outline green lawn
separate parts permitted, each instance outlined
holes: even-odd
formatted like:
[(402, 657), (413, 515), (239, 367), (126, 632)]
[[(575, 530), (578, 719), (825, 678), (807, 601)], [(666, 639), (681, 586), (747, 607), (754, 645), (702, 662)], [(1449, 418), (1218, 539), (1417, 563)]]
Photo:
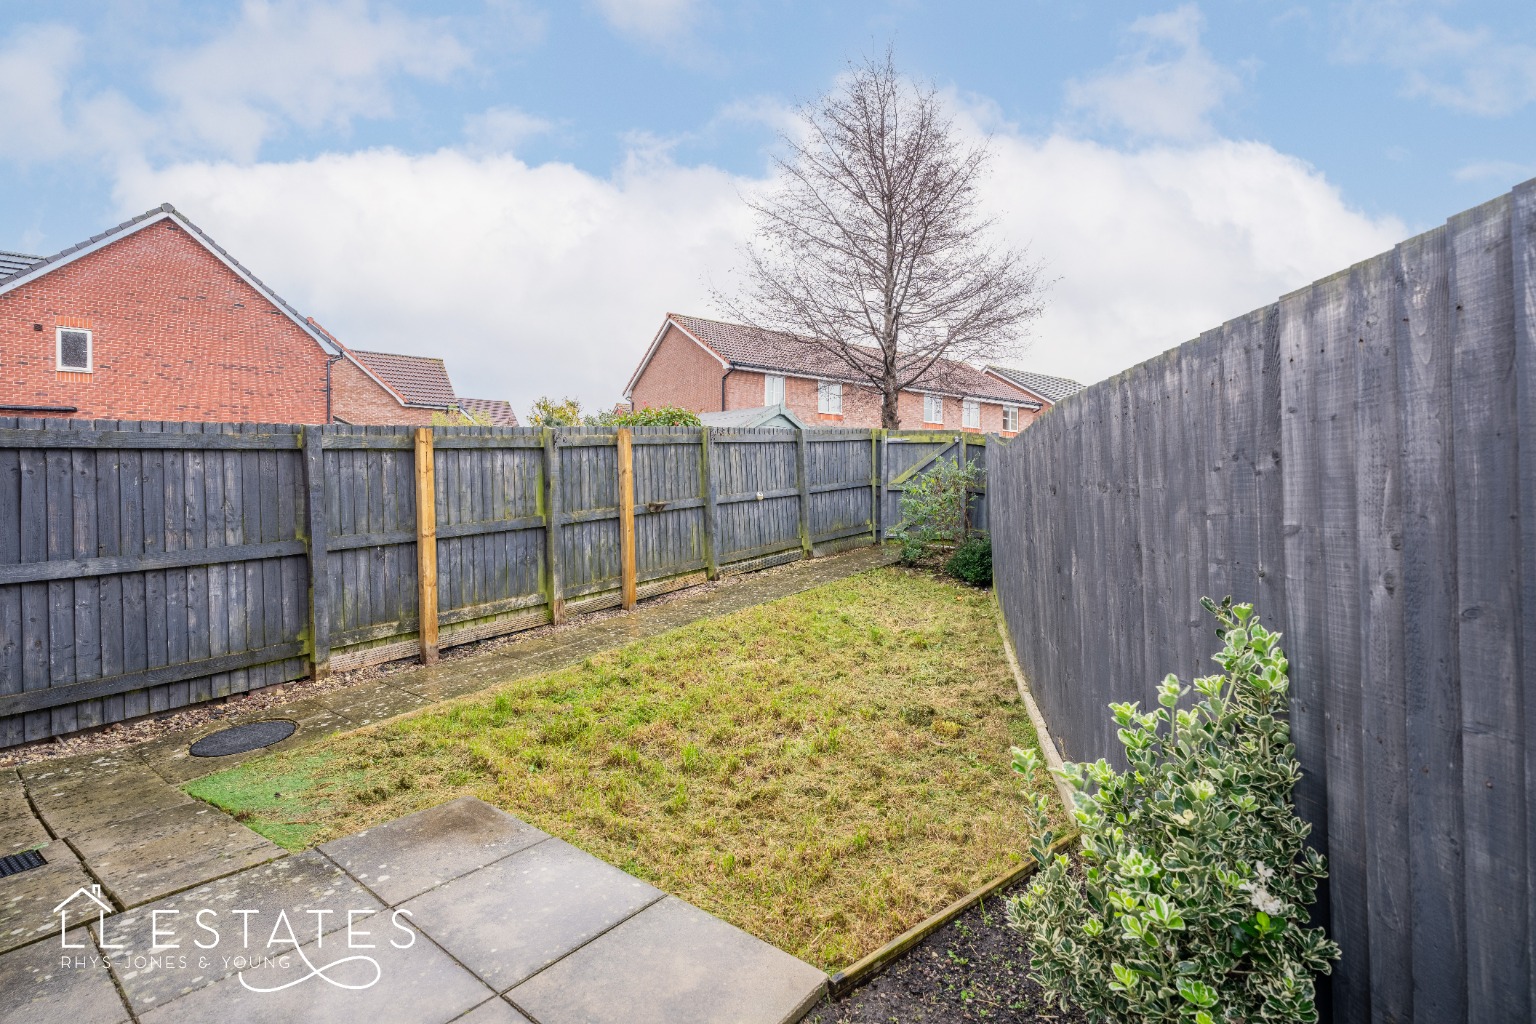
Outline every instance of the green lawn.
[(926, 574), (893, 568), (865, 574), (598, 655), (571, 669), (533, 677), (281, 755), (269, 755), (186, 787), (292, 850), (311, 845), (462, 795), (476, 795), (829, 971), (844, 966), (1021, 860), (1028, 845), (1018, 777), (1010, 771), (1010, 745), (1032, 746), (1035, 738), (1007, 667), (987, 594)]

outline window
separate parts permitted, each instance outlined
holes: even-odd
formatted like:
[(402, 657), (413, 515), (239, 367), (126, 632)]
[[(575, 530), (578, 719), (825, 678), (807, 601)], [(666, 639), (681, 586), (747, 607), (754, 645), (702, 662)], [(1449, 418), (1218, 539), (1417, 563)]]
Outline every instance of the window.
[(842, 384), (837, 382), (822, 381), (818, 383), (818, 411), (823, 414), (835, 414), (840, 415), (842, 411)]
[(923, 419), (924, 423), (934, 423), (943, 424), (943, 400), (941, 395), (924, 395)]
[(1003, 406), (1003, 430), (1010, 432), (1017, 432), (1019, 428), (1019, 410), (1017, 406)]
[(978, 399), (963, 399), (962, 412), (962, 428), (980, 429), (980, 403)]
[(785, 389), (785, 378), (780, 375), (764, 375), (764, 406), (781, 405), (784, 401)]
[(56, 334), (57, 359), (56, 366), (59, 371), (92, 372), (92, 332), (88, 330), (69, 328), (58, 328)]

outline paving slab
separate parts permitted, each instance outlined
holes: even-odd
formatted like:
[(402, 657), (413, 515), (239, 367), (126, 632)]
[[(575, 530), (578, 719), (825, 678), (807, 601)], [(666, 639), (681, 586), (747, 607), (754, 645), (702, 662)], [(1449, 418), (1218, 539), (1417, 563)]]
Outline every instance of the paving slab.
[(31, 816), (32, 812), (26, 796), (24, 787), (19, 776), (14, 769), (0, 770), (0, 823), (16, 817)]
[(0, 856), (5, 856), (32, 849), (49, 842), (51, 838), (41, 822), (27, 808), (23, 813), (8, 817), (0, 816)]
[(100, 951), (87, 931), (83, 928), (70, 931), (66, 937), (70, 945), (85, 947), (65, 950), (60, 942), (40, 942), (0, 956), (0, 1020), (10, 1024), (117, 1024), (129, 1021), (130, 1016), (102, 961)]
[(683, 901), (670, 896), (640, 912), (507, 993), (507, 998), (541, 1024), (787, 1024), (798, 1020), (825, 993), (826, 974)]
[(325, 937), (340, 933), (339, 942), (344, 944), (349, 912), (374, 913), (382, 909), (382, 903), (318, 851), (308, 851), (231, 875), (108, 918), (104, 924), (105, 942), (123, 948), (112, 957), (112, 970), (133, 1011), (141, 1014), (237, 972), (234, 958), (262, 956), (282, 919), (297, 938), (321, 937), (324, 951), (333, 947)]
[[(134, 749), (143, 762), (165, 781), (177, 786), (236, 765), (266, 753), (291, 749), (309, 744), (335, 732), (354, 727), (354, 723), (338, 715), (315, 698), (305, 698), (256, 713), (221, 719), (161, 739), (138, 745)], [(207, 735), (250, 722), (273, 719), (292, 721), (296, 726), (295, 733), (278, 743), (251, 751), (219, 757), (198, 757), (190, 754), (190, 746)]]
[(485, 866), (548, 838), (547, 834), (490, 805), (473, 798), (461, 798), (323, 845), (320, 850), (375, 892), (388, 905), (395, 906), (441, 884)]
[(416, 926), (496, 990), (503, 992), (664, 896), (659, 890), (557, 839), (550, 839), (450, 882), (404, 904)]
[(284, 850), (214, 807), (190, 800), (71, 835), (71, 844), (120, 906), (129, 908), (284, 855)]
[(206, 1024), (213, 1021), (247, 1024), (333, 1024), (446, 1024), (495, 995), (486, 986), (426, 938), (419, 935), (403, 950), (384, 936), (406, 934), (390, 925), (388, 913), (357, 921), (358, 928), (372, 928), (376, 945), (362, 950), (327, 938), (322, 947), (310, 942), (301, 947), (302, 958), (288, 945), (284, 957), (274, 950), (274, 960), (199, 989), (138, 1016), (142, 1024)]
[(193, 805), (196, 801), (172, 786), (140, 763), (132, 763), (110, 770), (104, 769), (84, 776), (72, 775), (28, 782), (28, 790), (39, 813), (56, 836), (66, 837), (101, 828), (149, 812)]
[(533, 1024), (529, 1020), (515, 1009), (501, 997), (496, 997), (481, 1005), (463, 1016), (456, 1019), (454, 1024)]
[(314, 698), (319, 702), (355, 726), (361, 726), (405, 714), (431, 703), (429, 699), (382, 681), (376, 681), (348, 687)]
[[(95, 882), (85, 871), (73, 851), (62, 840), (43, 845), (39, 850), (46, 862), (43, 866), (0, 879), (0, 953), (52, 936), (57, 940), (60, 925), (53, 909), (81, 888), (88, 888)], [(95, 919), (95, 910), (86, 908), (83, 900), (65, 911), (71, 928)]]

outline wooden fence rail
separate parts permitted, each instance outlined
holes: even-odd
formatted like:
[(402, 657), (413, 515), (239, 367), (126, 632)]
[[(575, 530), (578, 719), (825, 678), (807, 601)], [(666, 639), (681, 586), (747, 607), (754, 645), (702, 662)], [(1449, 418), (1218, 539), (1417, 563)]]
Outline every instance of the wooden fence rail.
[(643, 599), (713, 578), (880, 540), (895, 524), (900, 491), (941, 457), (985, 461), (986, 438), (949, 433), (845, 430), (421, 428), (149, 423), (0, 418), (0, 748), (287, 681), (410, 656), (432, 661), (439, 649)]
[(1304, 774), (1295, 799), (1332, 871), (1319, 914), (1344, 951), (1329, 992), (1334, 1021), (1530, 1021), (1536, 1010), (1536, 513), (1536, 181), (1383, 253), (1070, 398), (990, 457), (996, 587), (1019, 657), (1062, 753), (1071, 760), (1119, 759), (1108, 703), (1135, 699), (1152, 708), (1163, 674), (1208, 675), (1217, 642), (1200, 596), (1252, 601), (1267, 624), (1284, 632), (1292, 687), (1291, 727)]

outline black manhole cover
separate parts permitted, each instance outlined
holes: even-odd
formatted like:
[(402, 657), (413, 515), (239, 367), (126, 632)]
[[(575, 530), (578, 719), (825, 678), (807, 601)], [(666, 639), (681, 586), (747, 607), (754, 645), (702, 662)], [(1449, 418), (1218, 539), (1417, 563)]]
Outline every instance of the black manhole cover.
[(250, 723), (215, 732), (199, 740), (190, 747), (191, 755), (201, 757), (217, 757), (250, 751), (272, 745), (292, 735), (297, 727), (294, 722), (283, 720), (269, 720)]

